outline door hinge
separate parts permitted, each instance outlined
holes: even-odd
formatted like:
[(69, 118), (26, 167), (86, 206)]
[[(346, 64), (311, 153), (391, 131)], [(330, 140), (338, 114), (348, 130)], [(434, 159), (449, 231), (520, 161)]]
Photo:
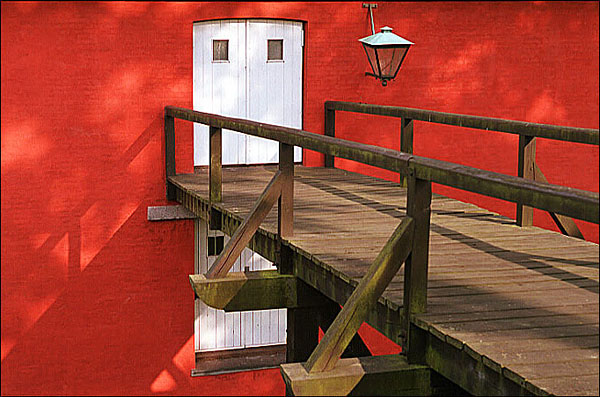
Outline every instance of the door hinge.
[(301, 46), (304, 47), (305, 43), (305, 34), (303, 29), (301, 32)]

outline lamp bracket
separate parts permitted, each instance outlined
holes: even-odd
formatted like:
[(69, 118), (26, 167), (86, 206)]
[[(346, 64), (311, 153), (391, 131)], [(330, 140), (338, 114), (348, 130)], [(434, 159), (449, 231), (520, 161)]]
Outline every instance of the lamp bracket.
[(375, 34), (374, 24), (373, 17), (372, 9), (375, 8), (377, 8), (377, 4), (375, 3), (362, 3), (362, 8), (368, 8), (369, 10), (371, 22), (372, 34)]

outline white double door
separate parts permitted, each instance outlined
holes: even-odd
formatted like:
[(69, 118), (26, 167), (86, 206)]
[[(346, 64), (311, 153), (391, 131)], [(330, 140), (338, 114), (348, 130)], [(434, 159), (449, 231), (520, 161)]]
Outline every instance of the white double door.
[[(194, 23), (193, 105), (195, 110), (294, 128), (302, 128), (302, 81), (303, 27), (301, 22), (270, 20), (222, 20)], [(278, 142), (230, 131), (223, 129), (223, 164), (250, 164), (273, 163), (278, 161)], [(209, 159), (208, 126), (196, 124), (194, 128), (194, 165), (207, 165)], [(297, 146), (294, 151), (294, 161), (301, 161), (302, 151)]]
[[(195, 110), (295, 128), (302, 128), (302, 83), (303, 27), (301, 22), (251, 19), (247, 20), (221, 20), (195, 23), (193, 29), (193, 105)], [(206, 351), (286, 343), (286, 309), (228, 313), (213, 309), (196, 299), (195, 322), (195, 347), (197, 351)], [(250, 136), (223, 129), (223, 165), (278, 163), (278, 142)], [(208, 255), (207, 242), (213, 243), (222, 233), (208, 230), (205, 221), (198, 220), (196, 226), (196, 273), (205, 273), (217, 256)], [(208, 126), (194, 124), (194, 165), (209, 165)], [(273, 268), (273, 264), (249, 249), (245, 249), (231, 271), (260, 270)], [(301, 161), (301, 148), (294, 148), (294, 161)], [(225, 235), (225, 245), (228, 239)]]

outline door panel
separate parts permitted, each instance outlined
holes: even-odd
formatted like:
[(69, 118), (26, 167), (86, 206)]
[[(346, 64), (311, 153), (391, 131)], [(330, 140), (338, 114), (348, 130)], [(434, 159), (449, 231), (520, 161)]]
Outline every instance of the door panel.
[[(246, 118), (246, 52), (246, 23), (242, 21), (216, 21), (194, 25), (193, 105), (195, 110), (232, 117)], [(223, 130), (223, 164), (246, 164), (245, 135), (234, 131)], [(194, 165), (207, 165), (209, 157), (208, 138), (208, 125), (194, 124)], [(213, 40), (228, 40), (228, 61), (213, 61)]]
[[(194, 87), (193, 106), (195, 110), (302, 129), (302, 48), (303, 28), (301, 22), (264, 20), (223, 20), (194, 23), (194, 66), (193, 71)], [(223, 130), (223, 165), (274, 163), (278, 162), (278, 142)], [(194, 165), (208, 165), (209, 155), (207, 126), (194, 124)], [(228, 40), (229, 61), (212, 61), (213, 40)], [(267, 44), (269, 39), (283, 40), (283, 60), (267, 60)], [(296, 146), (293, 159), (298, 162), (302, 160), (302, 150)]]
[[(302, 128), (302, 36), (303, 32), (301, 23), (288, 21), (250, 20), (247, 25), (248, 46), (248, 118), (252, 120), (295, 128)], [(250, 136), (247, 142), (247, 153), (248, 163), (278, 162), (278, 142)], [(268, 40), (283, 40), (283, 60), (268, 60)], [(301, 161), (301, 148), (295, 147), (294, 161)]]

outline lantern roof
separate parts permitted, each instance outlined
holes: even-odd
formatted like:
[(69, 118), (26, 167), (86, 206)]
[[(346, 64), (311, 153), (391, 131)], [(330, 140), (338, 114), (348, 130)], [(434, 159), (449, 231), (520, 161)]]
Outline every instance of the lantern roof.
[(358, 40), (366, 45), (375, 46), (402, 45), (413, 45), (413, 43), (391, 32), (393, 29), (387, 26), (382, 27), (380, 32), (366, 37)]

